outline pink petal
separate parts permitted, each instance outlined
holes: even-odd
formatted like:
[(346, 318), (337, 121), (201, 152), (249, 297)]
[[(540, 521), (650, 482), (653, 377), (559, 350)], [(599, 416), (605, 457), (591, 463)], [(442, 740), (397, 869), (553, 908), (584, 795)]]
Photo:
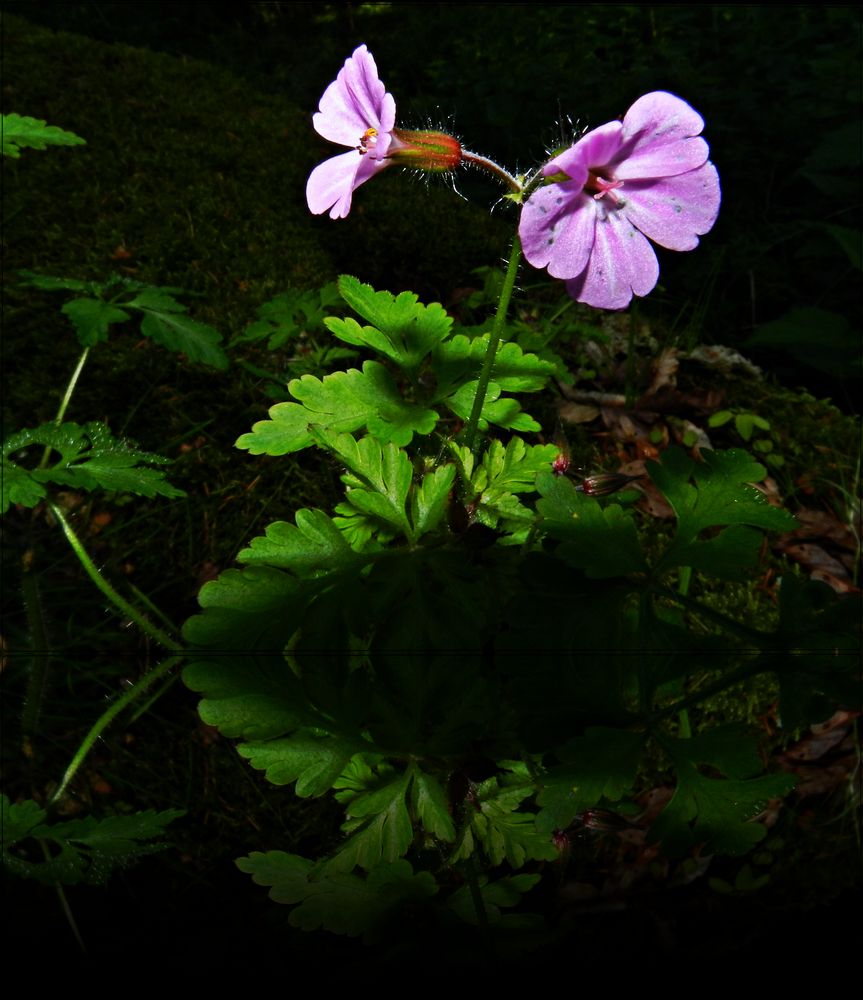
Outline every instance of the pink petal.
[(352, 193), (356, 186), (355, 181), (362, 159), (358, 151), (352, 150), (328, 159), (313, 170), (307, 182), (306, 195), (309, 208), (313, 214), (321, 214), (331, 208), (330, 217), (334, 219), (347, 217), (351, 206)]
[(659, 271), (657, 259), (647, 239), (631, 225), (621, 210), (615, 210), (597, 222), (593, 248), (585, 271), (566, 283), (568, 293), (577, 300), (597, 308), (622, 309), (628, 305), (633, 295), (644, 296), (652, 290), (658, 279)]
[(678, 251), (691, 250), (699, 244), (698, 236), (707, 233), (714, 224), (718, 214), (721, 196), (718, 174), (712, 163), (707, 163), (697, 169), (681, 175), (645, 182), (628, 182), (617, 191), (627, 200), (623, 211), (628, 219), (646, 236), (661, 246)]
[(544, 168), (543, 173), (547, 176), (553, 176), (557, 171), (562, 171), (583, 185), (587, 179), (588, 170), (602, 167), (611, 162), (620, 151), (623, 135), (623, 127), (620, 122), (610, 122), (587, 133), (570, 148), (555, 158)]
[(321, 99), (318, 112), (313, 115), (313, 124), (317, 132), (328, 140), (347, 146), (356, 146), (368, 128), (374, 128), (381, 132), (390, 132), (395, 122), (395, 101), (378, 77), (376, 63), (364, 44), (360, 45), (346, 61), (336, 80), (330, 84)]
[(525, 257), (533, 266), (540, 268), (547, 266), (551, 275), (560, 278), (570, 278), (580, 273), (586, 265), (593, 245), (596, 207), (591, 198), (583, 193), (575, 183), (549, 185), (536, 191), (523, 207), (519, 227), (519, 233)]
[(674, 176), (694, 169), (704, 164), (709, 156), (709, 148), (706, 142), (698, 137), (704, 126), (703, 119), (685, 102), (673, 95), (663, 92), (653, 92), (637, 100), (628, 111), (623, 122), (623, 147), (613, 173), (617, 179), (643, 179)]

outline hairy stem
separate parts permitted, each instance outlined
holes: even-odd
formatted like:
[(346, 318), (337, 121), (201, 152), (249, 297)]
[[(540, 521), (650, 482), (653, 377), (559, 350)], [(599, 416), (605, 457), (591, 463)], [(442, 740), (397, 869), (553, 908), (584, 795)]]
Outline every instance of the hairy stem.
[(522, 192), (522, 185), (519, 180), (502, 167), (488, 158), (472, 152), (462, 149), (461, 154), (462, 162), (472, 165), (488, 173), (501, 181), (514, 192)]
[(472, 409), (466, 431), (465, 442), (473, 454), (477, 454), (479, 447), (477, 432), (479, 422), (505, 322), (509, 304), (512, 294), (521, 257), (521, 245), (517, 233), (513, 240), (510, 257), (493, 325), (491, 336), (480, 374)]

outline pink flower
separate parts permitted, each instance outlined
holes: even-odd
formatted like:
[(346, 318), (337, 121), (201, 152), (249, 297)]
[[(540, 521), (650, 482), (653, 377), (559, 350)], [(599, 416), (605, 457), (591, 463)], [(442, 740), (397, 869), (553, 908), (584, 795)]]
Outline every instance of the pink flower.
[(543, 168), (543, 174), (554, 182), (535, 191), (524, 205), (518, 229), (526, 259), (536, 268), (547, 268), (551, 275), (565, 280), (568, 292), (577, 300), (599, 308), (620, 309), (628, 305), (633, 295), (645, 296), (658, 281), (658, 261), (648, 239), (671, 250), (689, 250), (698, 246), (698, 237), (710, 231), (719, 211), (720, 189), (717, 171), (708, 160), (709, 146), (699, 135), (704, 125), (702, 118), (683, 100), (666, 92), (654, 92), (637, 99), (621, 122), (612, 122), (592, 130)]
[(395, 100), (378, 77), (375, 61), (365, 45), (360, 45), (345, 63), (336, 80), (328, 86), (321, 99), (319, 110), (313, 117), (313, 124), (319, 134), (330, 141), (349, 147), (349, 151), (330, 158), (312, 171), (306, 186), (307, 202), (312, 213), (321, 214), (329, 209), (332, 219), (347, 217), (350, 209), (353, 191), (390, 164), (387, 158), (395, 122)]

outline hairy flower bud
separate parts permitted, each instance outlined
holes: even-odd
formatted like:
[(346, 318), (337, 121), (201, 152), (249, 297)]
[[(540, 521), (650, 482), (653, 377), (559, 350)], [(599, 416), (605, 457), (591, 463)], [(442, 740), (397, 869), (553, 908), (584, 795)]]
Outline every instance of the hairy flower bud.
[(429, 130), (409, 130), (394, 128), (392, 132), (392, 141), (388, 151), (388, 158), (392, 164), (432, 172), (448, 172), (456, 169), (462, 161), (462, 148), (457, 139), (447, 133)]

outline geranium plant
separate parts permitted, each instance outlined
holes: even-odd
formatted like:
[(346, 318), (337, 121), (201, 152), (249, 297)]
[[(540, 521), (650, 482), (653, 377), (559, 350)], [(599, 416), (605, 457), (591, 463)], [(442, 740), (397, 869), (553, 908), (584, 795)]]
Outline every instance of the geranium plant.
[(507, 340), (506, 315), (521, 257), (564, 281), (574, 299), (615, 310), (655, 287), (659, 264), (648, 240), (675, 250), (692, 250), (718, 217), (720, 191), (698, 114), (677, 96), (658, 91), (637, 99), (623, 120), (596, 128), (528, 175), (518, 176), (439, 131), (403, 130), (367, 47), (359, 46), (324, 94), (313, 123), (321, 136), (349, 148), (313, 170), (306, 191), (310, 211), (345, 220), (357, 188), (389, 166), (438, 172), (478, 167), (502, 182), (521, 213), (495, 317), (483, 327), (461, 329), (441, 306), (341, 276), (337, 289), (356, 317), (325, 318), (331, 336), (360, 354), (361, 367), (290, 381), (289, 396), (236, 442), (243, 450), (276, 458), (314, 447), (339, 470), (345, 493), (332, 512), (302, 508), (291, 521), (274, 521), (238, 555), (242, 568), (228, 570), (200, 591), (201, 613), (187, 622), (183, 635), (193, 651), (185, 683), (202, 694), (201, 717), (238, 742), (239, 753), (276, 785), (293, 785), (299, 797), (333, 794), (344, 809), (343, 841), (320, 859), (300, 857), (283, 845), (240, 859), (239, 866), (292, 909), (292, 924), (377, 939), (414, 930), (426, 943), (432, 927), (485, 941), (515, 938), (529, 928), (554, 932), (543, 916), (526, 912), (545, 863), (563, 858), (574, 824), (638, 815), (639, 773), (648, 754), (676, 775), (676, 793), (656, 821), (638, 829), (670, 856), (744, 854), (765, 835), (757, 814), (794, 785), (788, 775), (765, 771), (754, 735), (735, 726), (692, 728), (689, 712), (711, 697), (759, 674), (775, 675), (783, 723), (792, 727), (821, 716), (827, 706), (850, 696), (854, 641), (846, 604), (832, 601), (822, 585), (782, 580), (778, 627), (765, 631), (717, 612), (674, 583), (685, 574), (738, 580), (757, 564), (764, 531), (788, 529), (795, 521), (756, 489), (766, 470), (743, 451), (688, 453), (674, 447), (646, 467), (651, 487), (673, 510), (674, 531), (646, 545), (630, 495), (616, 498), (637, 477), (611, 472), (572, 481), (558, 447), (535, 439), (541, 426), (520, 398), (544, 390), (555, 365)]

